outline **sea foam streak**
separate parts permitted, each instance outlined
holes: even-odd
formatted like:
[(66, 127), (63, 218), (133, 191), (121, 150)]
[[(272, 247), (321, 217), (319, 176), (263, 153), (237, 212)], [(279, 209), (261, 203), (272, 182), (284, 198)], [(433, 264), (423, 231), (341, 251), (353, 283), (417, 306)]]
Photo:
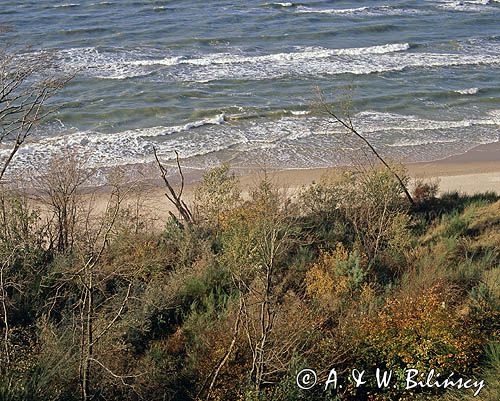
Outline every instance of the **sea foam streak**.
[(61, 50), (56, 53), (56, 58), (59, 64), (63, 69), (72, 70), (80, 70), (86, 74), (98, 78), (121, 79), (148, 75), (152, 72), (146, 70), (140, 65), (134, 65), (134, 59), (136, 56), (134, 52), (101, 51), (94, 47), (86, 47), (84, 48), (74, 48)]
[(71, 8), (80, 6), (80, 4), (76, 3), (67, 3), (69, 4), (65, 4), (55, 5), (51, 7), (53, 8)]
[[(305, 60), (324, 59), (335, 56), (358, 55), (381, 54), (408, 50), (410, 46), (406, 43), (398, 44), (397, 43), (355, 48), (338, 49), (316, 48), (302, 48), (298, 51), (293, 52), (254, 56), (243, 56), (238, 54), (224, 53), (217, 53), (200, 57), (186, 58), (176, 56), (157, 59), (150, 59), (140, 58), (140, 52), (102, 51), (94, 47), (78, 48), (60, 50), (57, 54), (60, 66), (65, 69), (74, 69), (81, 70), (87, 74), (98, 78), (121, 79), (145, 76), (155, 71), (150, 68), (167, 67), (178, 67), (187, 66), (206, 67), (230, 64), (280, 64)], [(204, 78), (198, 77), (197, 81), (211, 81), (210, 77)]]
[(366, 17), (367, 16), (376, 16), (399, 15), (421, 14), (425, 12), (418, 9), (393, 7), (387, 5), (377, 6), (371, 7), (367, 6), (352, 8), (336, 8), (320, 9), (307, 6), (297, 6), (295, 12), (301, 14), (320, 14), (336, 16), (351, 16), (355, 17), (360, 16)]
[(300, 13), (306, 13), (329, 14), (353, 14), (363, 12), (370, 9), (368, 8), (370, 7), (363, 7), (343, 9), (316, 9), (309, 7), (304, 6), (301, 6), (297, 7), (297, 12)]
[(182, 64), (190, 64), (202, 66), (221, 64), (235, 64), (250, 63), (254, 64), (258, 63), (288, 61), (327, 58), (334, 56), (347, 55), (357, 55), (382, 54), (408, 50), (411, 46), (407, 43), (397, 44), (388, 44), (357, 48), (335, 49), (330, 49), (319, 47), (306, 47), (297, 52), (281, 53), (259, 56), (243, 56), (231, 54), (216, 54), (196, 59), (182, 60), (178, 62)]
[[(161, 137), (174, 137), (159, 144), (154, 143), (159, 149), (159, 153), (166, 153), (165, 159), (173, 158), (174, 150), (180, 150), (182, 157), (190, 157), (202, 155), (224, 149), (242, 138), (235, 132), (233, 137), (215, 137), (211, 135), (202, 135), (194, 133), (191, 141), (185, 141), (184, 137), (176, 138), (174, 134), (182, 134), (197, 128), (223, 124), (225, 119), (224, 113), (217, 116), (179, 126), (157, 127), (129, 130), (108, 134), (97, 132), (83, 131), (42, 138), (37, 141), (33, 140), (23, 146), (16, 158), (14, 168), (24, 165), (31, 165), (44, 166), (50, 158), (63, 152), (71, 150), (89, 156), (89, 165), (96, 167), (108, 167), (133, 163), (142, 163), (150, 159), (153, 143), (151, 139)], [(0, 148), (0, 157), (6, 156), (9, 150)]]
[(294, 5), (294, 3), (290, 2), (275, 2), (273, 3), (268, 3), (264, 5), (269, 6), (275, 6), (287, 8), (289, 7), (293, 7)]
[(431, 4), (435, 4), (439, 8), (451, 11), (468, 12), (491, 12), (499, 9), (492, 4), (499, 1), (492, 0), (459, 0), (461, 1), (453, 0), (430, 0)]
[(479, 89), (475, 87), (473, 88), (469, 88), (465, 89), (455, 90), (455, 92), (464, 95), (473, 95), (478, 93), (479, 91)]
[[(193, 81), (204, 82), (227, 79), (252, 80), (270, 79), (291, 76), (322, 76), (344, 74), (367, 74), (394, 71), (401, 71), (408, 68), (434, 68), (455, 66), (486, 65), (493, 65), (500, 64), (500, 54), (465, 54), (443, 53), (407, 53), (400, 51), (404, 48), (400, 47), (397, 52), (364, 53), (357, 50), (340, 50), (310, 49), (290, 54), (283, 53), (266, 56), (260, 56), (245, 58), (239, 56), (217, 55), (210, 60), (206, 57), (199, 60), (191, 60), (192, 67), (187, 69), (172, 71), (169, 76), (173, 79), (179, 81)], [(226, 64), (232, 64), (231, 70), (227, 69)]]

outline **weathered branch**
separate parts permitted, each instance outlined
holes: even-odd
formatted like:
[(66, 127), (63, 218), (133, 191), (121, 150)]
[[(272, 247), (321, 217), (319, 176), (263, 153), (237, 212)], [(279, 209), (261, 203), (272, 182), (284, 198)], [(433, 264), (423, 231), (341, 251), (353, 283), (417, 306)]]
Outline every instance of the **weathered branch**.
[(120, 308), (115, 316), (103, 330), (103, 331), (96, 336), (95, 337), (91, 345), (95, 345), (103, 335), (105, 335), (107, 331), (111, 328), (121, 315), (128, 301), (130, 294), (132, 283), (129, 283), (125, 297), (120, 307)]
[(53, 112), (54, 108), (47, 108), (47, 101), (72, 79), (74, 74), (61, 75), (55, 72), (50, 53), (14, 55), (4, 50), (0, 50), (0, 143), (9, 146), (10, 150), (0, 161), (0, 181), (2, 180), (8, 168), (17, 153), (32, 131), (32, 128)]
[(399, 174), (395, 171), (391, 167), (378, 152), (365, 136), (360, 133), (354, 127), (351, 119), (349, 113), (346, 119), (344, 119), (337, 114), (332, 108), (328, 106), (327, 102), (320, 90), (318, 90), (319, 97), (320, 99), (320, 103), (327, 115), (331, 116), (335, 121), (339, 123), (351, 133), (367, 145), (370, 150), (383, 165), (393, 174), (407, 198), (411, 205), (414, 205), (415, 203), (406, 185), (403, 181)]
[(107, 367), (101, 362), (98, 360), (94, 358), (90, 358), (89, 361), (93, 362), (100, 366), (101, 367), (114, 378), (119, 379), (122, 383), (124, 385), (130, 387), (134, 389), (134, 387), (125, 381), (125, 379), (136, 378), (141, 376), (143, 374), (131, 375), (120, 375), (116, 374)]
[(207, 393), (207, 398), (209, 397), (213, 389), (219, 375), (222, 369), (227, 362), (236, 344), (237, 339), (240, 328), (240, 324), (242, 319), (243, 307), (244, 305), (242, 296), (240, 296), (239, 303), (239, 308), (236, 320), (233, 329), (231, 342), (223, 357), (214, 369), (206, 379), (204, 383), (197, 396), (198, 399), (203, 392), (206, 386), (207, 381), (212, 377)]
[[(192, 212), (182, 198), (185, 182), (184, 175), (180, 163), (178, 151), (175, 152), (176, 156), (176, 162), (179, 175), (181, 179), (181, 187), (178, 193), (176, 191), (172, 186), (168, 178), (168, 172), (167, 170), (160, 161), (155, 147), (153, 147), (153, 151), (155, 159), (161, 174), (162, 179), (168, 191), (165, 195), (169, 201), (173, 204), (183, 220), (188, 226), (194, 224), (194, 218)], [(172, 212), (169, 212), (170, 216), (181, 226), (183, 226)]]

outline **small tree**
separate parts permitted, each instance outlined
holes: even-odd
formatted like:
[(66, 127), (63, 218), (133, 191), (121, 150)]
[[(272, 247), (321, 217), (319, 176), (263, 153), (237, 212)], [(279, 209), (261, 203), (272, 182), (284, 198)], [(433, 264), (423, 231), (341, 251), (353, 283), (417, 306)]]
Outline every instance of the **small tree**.
[[(101, 213), (96, 212), (92, 200), (88, 200), (84, 207), (76, 209), (76, 218), (81, 224), (70, 252), (61, 255), (62, 265), (52, 273), (53, 277), (49, 277), (48, 281), (53, 283), (54, 303), (59, 299), (64, 302), (67, 297), (71, 297), (74, 303), (75, 314), (60, 323), (60, 328), (63, 332), (69, 324), (77, 335), (79, 346), (73, 348), (71, 357), (78, 360), (79, 385), (81, 392), (81, 399), (85, 401), (95, 398), (95, 383), (97, 379), (97, 372), (101, 371), (105, 376), (109, 376), (127, 386), (126, 380), (129, 376), (117, 374), (107, 366), (100, 357), (102, 350), (100, 346), (112, 333), (114, 328), (122, 319), (131, 296), (133, 277), (129, 272), (123, 272), (119, 267), (106, 265), (105, 257), (118, 223), (126, 192), (122, 186), (114, 186), (107, 199), (104, 209)], [(122, 284), (109, 293), (105, 290), (110, 283)], [(118, 295), (118, 290), (124, 294)]]
[[(251, 392), (256, 395), (260, 394), (263, 388), (287, 373), (292, 362), (294, 353), (300, 348), (306, 324), (298, 323), (290, 318), (301, 309), (301, 300), (288, 293), (283, 281), (285, 276), (284, 263), (297, 241), (297, 232), (295, 231), (296, 211), (293, 204), (274, 188), (268, 179), (264, 179), (251, 195), (251, 200), (227, 213), (222, 226), (220, 263), (228, 267), (239, 293), (239, 312), (235, 319), (233, 337), (226, 355), (235, 347), (234, 343), (241, 329), (244, 341), (238, 344), (239, 353), (243, 354), (248, 365), (250, 379), (252, 383)], [(215, 374), (209, 389), (213, 389)], [(217, 374), (221, 369), (221, 365), (217, 365)], [(306, 317), (303, 310), (301, 316)]]
[[(393, 174), (385, 169), (375, 169), (362, 174), (350, 174), (341, 185), (343, 196), (338, 206), (353, 229), (356, 236), (371, 261), (375, 258), (386, 248), (393, 248), (399, 251), (403, 250), (408, 234), (407, 229), (410, 222), (410, 217), (407, 213), (407, 204), (402, 196), (401, 186)], [(399, 174), (404, 183), (407, 179), (402, 173)]]
[(75, 240), (76, 230), (79, 223), (83, 223), (83, 215), (80, 210), (83, 206), (82, 187), (88, 180), (92, 174), (92, 170), (85, 167), (83, 160), (75, 155), (71, 154), (58, 156), (51, 160), (47, 170), (38, 175), (34, 175), (32, 184), (35, 190), (35, 200), (41, 204), (46, 210), (52, 228), (49, 247), (55, 247), (58, 252), (63, 252), (71, 250)]
[(241, 198), (241, 192), (238, 178), (230, 170), (229, 165), (224, 164), (210, 170), (203, 176), (202, 181), (195, 191), (195, 209), (197, 218), (209, 224), (215, 225), (216, 229), (220, 225), (223, 214), (239, 205)]

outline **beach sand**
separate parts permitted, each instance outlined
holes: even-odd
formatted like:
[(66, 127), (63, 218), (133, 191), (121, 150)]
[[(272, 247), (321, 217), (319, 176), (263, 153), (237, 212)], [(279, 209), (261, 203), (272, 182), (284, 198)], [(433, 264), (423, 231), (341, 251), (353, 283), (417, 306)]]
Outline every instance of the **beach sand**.
[[(481, 145), (463, 154), (436, 161), (427, 162), (405, 164), (411, 179), (439, 180), (441, 193), (452, 191), (457, 191), (469, 194), (491, 191), (500, 192), (500, 142), (491, 144)], [(339, 168), (320, 168), (316, 169), (295, 169), (270, 172), (271, 177), (281, 186), (287, 188), (295, 188), (306, 185), (319, 180), (324, 176), (332, 173)], [(250, 186), (258, 180), (262, 173), (254, 173), (240, 177), (243, 186)]]
[[(463, 154), (436, 161), (406, 164), (410, 177), (414, 180), (418, 179), (438, 181), (440, 193), (455, 191), (467, 194), (472, 194), (493, 191), (500, 194), (500, 142), (479, 146)], [(144, 215), (153, 216), (159, 223), (164, 222), (169, 211), (175, 211), (165, 196), (165, 189), (160, 180), (155, 180), (146, 187), (141, 187), (140, 191), (132, 192), (129, 197), (129, 204), (136, 204), (139, 200), (141, 209)], [(302, 187), (318, 181), (323, 177), (336, 172), (339, 168), (319, 168), (317, 169), (292, 169), (266, 172), (269, 178), (280, 188), (287, 189), (289, 193), (293, 193)], [(249, 191), (264, 177), (264, 170), (243, 174), (239, 177), (244, 196), (248, 196)], [(200, 172), (187, 176), (188, 183), (183, 192), (183, 198), (188, 204), (192, 202), (195, 190), (200, 178)], [(106, 194), (101, 194), (102, 200), (97, 203), (105, 205)]]

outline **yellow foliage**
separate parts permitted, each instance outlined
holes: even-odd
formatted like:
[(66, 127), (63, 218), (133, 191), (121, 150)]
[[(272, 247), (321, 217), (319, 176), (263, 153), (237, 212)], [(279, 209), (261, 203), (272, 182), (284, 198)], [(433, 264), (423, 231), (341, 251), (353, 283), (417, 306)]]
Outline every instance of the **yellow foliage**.
[(457, 308), (453, 306), (453, 295), (447, 290), (445, 285), (439, 283), (417, 295), (393, 297), (389, 299), (376, 317), (368, 318), (364, 323), (366, 337), (368, 344), (383, 360), (388, 367), (396, 369), (410, 367), (427, 371), (434, 368), (439, 372), (464, 372), (472, 368), (477, 362), (481, 352), (482, 339), (477, 329), (473, 324), (460, 317)]
[(365, 275), (368, 262), (366, 255), (356, 250), (349, 252), (342, 243), (338, 242), (333, 252), (322, 252), (318, 260), (309, 270), (306, 274), (306, 292), (308, 296), (318, 301), (323, 307), (327, 308), (336, 307), (341, 300), (349, 295), (354, 295), (360, 288)]

